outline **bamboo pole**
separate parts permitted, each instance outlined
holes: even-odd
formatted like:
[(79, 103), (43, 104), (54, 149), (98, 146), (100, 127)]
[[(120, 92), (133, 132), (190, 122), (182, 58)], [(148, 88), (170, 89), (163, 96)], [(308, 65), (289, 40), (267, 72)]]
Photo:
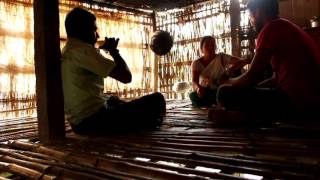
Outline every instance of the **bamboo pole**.
[[(153, 67), (154, 71), (154, 81), (153, 90), (154, 92), (158, 92), (159, 90), (158, 84), (159, 84), (159, 56), (154, 53), (154, 69)], [(153, 31), (154, 33), (157, 29), (157, 24), (156, 13), (157, 12), (153, 11), (152, 15), (151, 15), (153, 27)]]
[(39, 130), (40, 142), (49, 143), (55, 140), (62, 139), (65, 137), (65, 132), (62, 85), (60, 71), (60, 58), (61, 54), (59, 44), (59, 13), (58, 0), (48, 1), (42, 0), (34, 1), (34, 22), (35, 50), (35, 64), (36, 80), (37, 106)]
[[(59, 159), (53, 157), (48, 155), (26, 151), (14, 151), (11, 149), (0, 149), (0, 153), (5, 154), (8, 156), (12, 156), (15, 158), (21, 159), (19, 161), (15, 160), (15, 162), (30, 168), (34, 169), (34, 168), (39, 169), (43, 171), (43, 173), (48, 172), (46, 173), (52, 172), (58, 176), (57, 178), (60, 178), (64, 176), (76, 178), (76, 179), (80, 177), (87, 179), (91, 176), (93, 176), (89, 174), (93, 174), (97, 176), (120, 179), (127, 179), (126, 177), (132, 177), (128, 175), (122, 173), (121, 175), (114, 174), (106, 171), (99, 171), (94, 168), (92, 169), (87, 168), (89, 167), (83, 167), (76, 164), (67, 164)], [(40, 168), (37, 168), (37, 166), (40, 166)], [(136, 178), (135, 176), (131, 176), (134, 178)], [(45, 166), (46, 168), (41, 168)], [(89, 178), (92, 179), (93, 177)]]
[(36, 171), (25, 167), (10, 163), (6, 163), (0, 162), (0, 169), (4, 171), (7, 171), (12, 173), (17, 174), (26, 178), (34, 179), (38, 179), (43, 178), (41, 179), (47, 180), (54, 179), (54, 177), (48, 176), (47, 175), (43, 176), (42, 173)]
[[(311, 167), (315, 167), (311, 164), (297, 163), (292, 164), (292, 162), (284, 160), (280, 161), (261, 159), (251, 157), (247, 158), (241, 156), (239, 157), (218, 155), (216, 154), (210, 154), (203, 152), (181, 152), (173, 151), (159, 150), (155, 150), (147, 149), (149, 150), (141, 149), (135, 149), (126, 154), (132, 156), (146, 157), (142, 155), (145, 154), (148, 156), (158, 155), (168, 157), (168, 158), (173, 157), (181, 158), (181, 159), (198, 161), (202, 162), (203, 161), (211, 162), (226, 163), (230, 165), (238, 166), (239, 165), (249, 167), (261, 168), (276, 169), (280, 169), (286, 171), (303, 171), (307, 174), (315, 173), (316, 170)], [(188, 164), (185, 161), (184, 164)]]
[[(145, 152), (141, 152), (141, 145), (138, 144), (130, 139), (124, 140), (117, 138), (117, 140), (112, 141), (113, 138), (110, 140), (107, 139), (102, 142), (106, 145), (99, 145), (105, 148), (109, 146), (109, 153), (111, 149), (122, 147), (126, 147), (126, 151), (119, 151), (126, 154), (125, 158), (130, 157), (140, 156), (145, 157), (149, 157), (153, 159), (164, 160), (177, 162), (180, 161), (190, 165), (198, 163), (202, 165), (202, 166), (217, 167), (231, 171), (244, 172), (248, 172), (258, 174), (262, 174), (268, 177), (272, 177), (277, 176), (282, 177), (293, 178), (295, 177), (309, 179), (313, 176), (306, 175), (307, 169), (296, 169), (296, 167), (288, 167), (284, 164), (280, 164), (281, 169), (290, 168), (282, 172), (276, 172), (272, 174), (270, 169), (271, 167), (276, 168), (278, 164), (266, 164), (260, 165), (259, 162), (245, 161), (238, 161), (233, 159), (223, 158), (220, 159), (221, 162), (217, 161), (220, 158), (209, 161), (208, 155), (202, 156), (203, 160), (199, 161), (201, 156), (198, 155), (196, 156), (192, 154), (199, 152), (188, 148), (174, 148), (171, 144), (169, 148), (162, 145), (159, 146), (159, 141), (150, 144), (142, 139), (141, 144), (142, 142)], [(107, 167), (111, 166), (112, 171), (116, 171), (116, 167), (121, 166), (134, 169), (137, 168), (139, 169), (142, 164), (137, 166), (129, 164), (125, 164), (121, 163), (127, 159), (122, 159), (115, 161), (109, 161), (102, 158), (94, 159), (80, 154), (70, 153), (65, 153), (62, 156), (57, 153), (51, 153), (57, 150), (47, 150), (46, 148), (35, 146), (29, 146), (23, 143), (17, 142), (14, 144), (22, 144), (18, 147), (23, 147), (47, 154), (53, 156), (63, 158), (67, 162), (78, 164), (79, 163), (87, 167), (94, 167), (101, 162), (103, 167), (107, 166)], [(179, 157), (176, 153), (179, 152), (193, 152), (190, 157)], [(159, 152), (155, 152), (155, 150), (159, 151), (160, 150), (166, 153), (175, 153), (168, 156), (168, 154), (163, 157)], [(201, 153), (209, 153), (210, 151), (204, 149)], [(195, 159), (193, 163), (185, 160)], [(138, 170), (142, 172), (151, 170), (140, 170)], [(272, 151), (266, 149), (267, 153)], [(200, 144), (204, 143), (207, 141), (201, 142), (200, 140)], [(307, 174), (312, 174), (312, 170), (311, 171)], [(188, 143), (190, 146), (194, 146), (192, 144)], [(203, 164), (200, 163), (207, 163), (208, 160), (208, 164)], [(287, 153), (291, 151), (286, 150)], [(164, 139), (169, 141), (170, 139)], [(248, 167), (254, 167), (253, 169)], [(126, 143), (129, 141), (131, 143)], [(11, 145), (15, 143), (11, 143)]]
[(231, 29), (232, 47), (232, 55), (240, 57), (241, 56), (240, 51), (240, 41), (239, 37), (240, 21), (240, 4), (238, 0), (231, 0), (230, 3), (230, 19)]
[[(144, 22), (146, 18), (150, 18), (150, 15), (146, 16), (141, 15), (139, 16), (144, 17), (144, 21), (142, 20), (133, 20), (127, 17), (133, 16), (137, 16), (137, 14), (127, 14), (123, 12), (118, 12), (118, 14), (116, 14), (111, 10), (104, 10), (94, 9), (93, 12), (97, 13), (94, 15), (98, 18), (104, 18), (109, 20), (110, 21), (127, 23), (131, 23), (135, 24), (140, 25), (152, 26), (152, 23), (148, 22)], [(60, 3), (61, 6), (66, 7), (73, 8), (76, 6), (65, 5), (67, 4)], [(67, 13), (69, 12), (69, 10), (60, 8), (60, 12)], [(114, 16), (116, 15), (117, 17)]]
[[(205, 19), (214, 17), (215, 16), (216, 16), (221, 13), (228, 13), (226, 12), (220, 12), (216, 13), (213, 13), (213, 14), (201, 17), (193, 18), (191, 20), (191, 18), (184, 20), (184, 23), (193, 22), (194, 22)], [(161, 27), (160, 25), (159, 28), (163, 28), (165, 26), (177, 24), (179, 22), (174, 21), (172, 22), (163, 23)], [(199, 12), (195, 12), (193, 13), (192, 14), (192, 15), (196, 14)], [(174, 17), (176, 18), (180, 17), (178, 16), (179, 17)]]
[[(151, 162), (145, 162), (137, 160), (134, 160), (130, 158), (121, 158), (120, 160), (122, 161), (129, 162), (141, 165), (141, 166), (152, 167), (174, 171), (185, 174), (191, 174), (196, 175), (199, 177), (221, 178), (228, 179), (242, 179), (244, 178), (237, 177), (230, 175), (222, 173), (218, 173), (202, 171), (199, 171), (192, 168), (184, 167), (180, 167), (163, 164)], [(112, 158), (110, 159), (114, 159), (116, 158)], [(155, 161), (155, 159), (152, 160)], [(135, 156), (138, 157), (140, 156)], [(170, 162), (169, 160), (168, 162)], [(188, 166), (190, 166), (189, 164)]]
[[(45, 165), (44, 165), (30, 161), (27, 161), (19, 159), (14, 158), (7, 155), (0, 155), (0, 160), (3, 162), (5, 162), (19, 165), (25, 167), (27, 167), (36, 171), (40, 172), (44, 172), (51, 166)], [(11, 153), (7, 152), (5, 153), (9, 154)]]
[(2, 2), (9, 3), (15, 5), (21, 5), (25, 7), (32, 7), (32, 0), (14, 0), (16, 1), (8, 0), (1, 0)]
[[(134, 174), (140, 177), (147, 177), (152, 178), (154, 177), (158, 179), (184, 179), (193, 177), (194, 176), (173, 173), (171, 172), (165, 171), (155, 168), (150, 167), (146, 167), (130, 163), (125, 162), (121, 162), (112, 160), (98, 159), (91, 155), (86, 154), (85, 156), (80, 154), (68, 152), (60, 152), (40, 146), (25, 143), (17, 142), (17, 141), (12, 143), (15, 147), (19, 146), (20, 148), (27, 149), (32, 149), (38, 152), (45, 153), (43, 154), (49, 155), (57, 159), (64, 159), (68, 163), (72, 163), (91, 168), (94, 168), (102, 170), (106, 170), (116, 172), (124, 172), (128, 174)], [(204, 179), (206, 178), (197, 177), (200, 179)]]
[(187, 164), (195, 167), (198, 166), (207, 167), (217, 169), (222, 169), (223, 171), (230, 172), (236, 172), (254, 174), (260, 175), (265, 177), (266, 178), (272, 178), (276, 177), (280, 178), (297, 179), (314, 179), (315, 177), (314, 175), (306, 173), (301, 173), (294, 171), (289, 172), (285, 171), (274, 171), (273, 169), (269, 169), (256, 167), (248, 167), (241, 165), (233, 166), (235, 165), (230, 165), (226, 163), (211, 162), (204, 160), (201, 161), (197, 160), (192, 160), (181, 158), (174, 157), (170, 157), (158, 155), (153, 155), (146, 153), (133, 153), (135, 152), (131, 153), (133, 156), (142, 157), (160, 160), (163, 161), (179, 163), (183, 164)]
[[(192, 163), (201, 166), (208, 167), (212, 167), (224, 169), (232, 171), (248, 173), (261, 174), (268, 177), (280, 177), (295, 178), (293, 177), (309, 179), (313, 177), (311, 176), (297, 172), (288, 171), (280, 172), (273, 172), (264, 168), (258, 168), (256, 163), (255, 168), (248, 168), (243, 166), (233, 166), (229, 164), (224, 164), (226, 163), (222, 157), (221, 161), (224, 163), (219, 163), (215, 161), (207, 162), (208, 158), (204, 156), (202, 161), (198, 161), (200, 156), (195, 156), (191, 154), (195, 160), (189, 162), (191, 157), (179, 158), (176, 155), (168, 157), (160, 155), (154, 154), (150, 154), (150, 150), (146, 150), (146, 153), (142, 153), (137, 150), (133, 150), (125, 154), (135, 157), (144, 157), (156, 159), (161, 160), (170, 161), (174, 160), (175, 162), (192, 165)], [(68, 162), (79, 163), (83, 165), (88, 166), (94, 167), (94, 164), (100, 164), (104, 168), (109, 169), (114, 167), (123, 166), (129, 168), (133, 168), (136, 173), (136, 168), (140, 168), (142, 167), (124, 163), (120, 163), (117, 161), (113, 161), (109, 162), (102, 159), (97, 159), (93, 160), (87, 156), (78, 155), (74, 153), (71, 154), (65, 153), (69, 156), (64, 158)], [(177, 152), (174, 150), (170, 152)], [(159, 149), (157, 146), (155, 149)], [(140, 170), (143, 172), (146, 170)], [(47, 152), (42, 151), (46, 154)], [(244, 162), (239, 162), (240, 164)], [(118, 168), (114, 169), (115, 170)]]
[[(150, 16), (151, 13), (147, 11), (143, 11), (136, 9), (125, 7), (118, 5), (112, 4), (114, 3), (101, 2), (95, 1), (91, 1), (91, 4), (98, 5), (96, 6), (102, 7), (116, 9), (120, 11), (124, 11), (129, 12), (136, 14)], [(73, 1), (77, 2), (88, 3), (88, 1), (86, 0), (68, 0), (72, 2)]]
[[(108, 174), (120, 177), (143, 178), (145, 173), (149, 175), (145, 178), (163, 178), (167, 175), (158, 169), (159, 168), (178, 172), (182, 174), (195, 174), (200, 178), (208, 176), (214, 178), (222, 177), (227, 173), (232, 173), (236, 172), (254, 174), (262, 176), (267, 179), (272, 179), (276, 178), (285, 179), (317, 179), (319, 166), (316, 164), (320, 161), (319, 157), (319, 140), (317, 135), (309, 139), (305, 136), (299, 137), (287, 137), (286, 134), (279, 134), (277, 129), (272, 130), (257, 129), (253, 130), (247, 129), (221, 129), (213, 127), (209, 128), (209, 124), (203, 125), (207, 130), (192, 129), (189, 125), (179, 130), (174, 126), (175, 130), (170, 130), (170, 128), (164, 128), (160, 131), (131, 134), (109, 135), (105, 137), (90, 137), (76, 136), (52, 147), (45, 147), (39, 144), (32, 144), (24, 142), (15, 141), (11, 141), (7, 144), (1, 144), (1, 147), (7, 147), (16, 149), (21, 151), (13, 151), (26, 155), (40, 159), (44, 159), (48, 162), (55, 162), (55, 164), (51, 164), (46, 175), (50, 173), (55, 175), (65, 171), (65, 175), (60, 177), (70, 177), (66, 172), (71, 170), (70, 174), (75, 171), (106, 178)], [(206, 112), (201, 110), (192, 112), (192, 108), (183, 106), (169, 111), (171, 114), (168, 125), (175, 124), (175, 118), (171, 115), (176, 114), (179, 124), (184, 117), (188, 121), (199, 123), (207, 121), (200, 118), (207, 114), (197, 115), (197, 112)], [(211, 173), (202, 173), (193, 169), (198, 166), (217, 169), (221, 169), (222, 173), (217, 174)], [(185, 165), (184, 167), (170, 167), (170, 165), (157, 164), (157, 161), (162, 161), (178, 163)], [(20, 160), (24, 158), (14, 156), (13, 152), (6, 154), (0, 150), (0, 157), (13, 157)], [(150, 162), (141, 162), (133, 159), (137, 157), (149, 158)], [(72, 152), (72, 149), (77, 149), (77, 152)], [(36, 161), (28, 159), (31, 163)], [(150, 177), (154, 172), (156, 176)], [(57, 169), (54, 174), (52, 169)], [(191, 177), (179, 177), (176, 178), (189, 178)], [(77, 175), (71, 177), (75, 177), (81, 177)]]
[[(262, 170), (264, 175), (271, 176), (275, 177), (273, 176), (276, 174), (282, 177), (290, 177), (292, 178), (296, 176), (299, 178), (307, 178), (309, 179), (313, 177), (308, 175), (310, 174), (314, 174), (312, 172), (306, 171), (307, 167), (303, 170), (301, 169), (302, 165), (297, 165), (294, 170), (290, 169), (292, 170), (290, 172), (286, 172), (280, 173), (280, 175), (276, 173), (273, 173), (272, 170), (267, 170), (269, 171)], [(127, 158), (129, 154), (131, 158), (132, 157), (141, 157), (150, 158), (154, 160), (155, 160), (156, 155), (157, 157), (159, 153), (158, 152), (149, 156), (143, 153), (137, 149), (130, 149), (133, 151), (127, 152), (125, 153)], [(192, 153), (190, 153), (190, 157), (185, 157), (181, 160), (190, 159), (194, 159), (195, 161), (194, 163), (200, 165), (198, 166), (202, 165), (206, 167), (213, 167), (209, 165), (211, 164), (200, 164), (204, 162), (202, 161), (207, 161), (209, 162), (207, 158), (208, 156), (203, 157), (203, 160), (199, 159), (200, 156), (196, 156)], [(170, 161), (174, 160), (174, 162), (178, 162), (174, 158), (179, 156), (176, 156), (176, 150), (171, 150), (173, 151), (168, 151), (168, 153), (173, 153), (173, 157), (163, 158), (162, 156), (156, 159), (161, 160), (165, 160)], [(269, 168), (276, 169), (283, 169), (282, 167), (286, 167), (281, 164), (266, 164)], [(253, 169), (259, 168), (260, 163), (258, 161), (257, 163), (253, 162), (252, 161), (252, 165)], [(220, 160), (224, 163), (226, 163), (228, 159), (229, 158), (221, 158)], [(248, 169), (243, 169), (241, 170), (241, 166), (240, 169), (234, 170), (238, 172), (239, 172), (239, 170), (244, 171), (248, 171)], [(244, 161), (239, 160), (239, 165), (245, 166), (243, 165)], [(300, 173), (295, 171), (299, 170), (300, 168), (300, 171), (304, 171), (304, 175)], [(151, 150), (145, 150), (146, 154), (150, 154)], [(251, 171), (249, 172), (259, 174), (259, 171)], [(180, 163), (185, 164), (189, 164), (184, 162), (180, 162)], [(233, 166), (231, 167), (238, 168), (238, 164), (237, 166)], [(218, 163), (217, 165), (220, 167), (221, 164)], [(216, 162), (216, 160), (212, 160), (212, 162)], [(292, 168), (291, 166), (289, 164), (289, 168)], [(280, 166), (280, 167), (277, 167), (277, 165)], [(155, 148), (158, 149), (160, 148)]]

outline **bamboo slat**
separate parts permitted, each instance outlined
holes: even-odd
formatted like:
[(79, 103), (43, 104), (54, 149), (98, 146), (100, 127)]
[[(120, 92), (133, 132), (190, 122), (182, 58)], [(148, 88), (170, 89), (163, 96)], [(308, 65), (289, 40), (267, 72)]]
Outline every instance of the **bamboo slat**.
[[(93, 174), (96, 176), (100, 176), (104, 177), (122, 179), (126, 179), (126, 176), (122, 176), (94, 170), (95, 169), (89, 170), (88, 170), (80, 166), (72, 164), (67, 164), (64, 162), (58, 159), (51, 156), (32, 152), (24, 151), (18, 150), (20, 151), (14, 151), (11, 149), (0, 149), (0, 153), (5, 154), (8, 156), (18, 159), (22, 159), (25, 164), (26, 167), (35, 166), (40, 166), (40, 168), (38, 168), (41, 172), (49, 174), (49, 171), (53, 173), (58, 174), (57, 177), (58, 179), (64, 177), (64, 176), (75, 179), (79, 177), (81, 177), (93, 179), (101, 179), (101, 177), (92, 177), (92, 175), (87, 174), (89, 173)], [(33, 168), (33, 169), (38, 167), (30, 167)]]
[[(288, 136), (288, 130), (280, 133), (282, 126), (274, 126), (267, 128), (256, 127), (256, 129), (244, 128), (224, 129), (215, 126), (214, 122), (208, 123), (206, 119), (207, 109), (192, 108), (188, 101), (168, 101), (168, 117), (164, 120), (164, 124), (158, 131), (115, 134), (100, 137), (92, 136), (81, 136), (69, 133), (66, 140), (45, 146), (41, 144), (23, 141), (11, 141), (0, 143), (0, 161), (33, 170), (37, 173), (32, 174), (35, 178), (39, 175), (53, 177), (58, 179), (62, 178), (77, 179), (85, 177), (89, 179), (197, 179), (211, 178), (216, 179), (242, 179), (241, 174), (252, 174), (260, 176), (264, 179), (318, 179), (320, 175), (320, 158), (319, 150), (320, 138), (317, 133), (298, 135), (300, 131), (304, 132), (303, 126), (296, 130), (297, 136)], [(29, 171), (19, 174), (14, 171), (2, 168), (16, 176), (25, 177)], [(210, 169), (215, 171), (202, 171), (201, 167)], [(320, 129), (313, 127), (313, 132), (320, 132)], [(13, 120), (9, 124), (17, 124), (18, 120)], [(25, 122), (22, 126), (29, 126)]]
[(54, 177), (48, 176), (47, 175), (43, 176), (42, 173), (36, 171), (32, 169), (27, 168), (25, 167), (10, 163), (6, 163), (0, 162), (0, 169), (4, 171), (9, 171), (9, 172), (17, 174), (22, 176), (26, 178), (35, 179), (39, 179), (41, 178), (45, 180), (55, 179)]
[[(0, 128), (1, 126), (0, 133), (0, 142), (6, 141), (10, 139), (20, 139), (33, 138), (37, 138), (38, 136), (38, 130), (37, 119), (34, 117), (29, 117), (25, 118), (5, 119), (0, 119)], [(66, 122), (66, 130), (68, 133), (71, 129), (71, 128), (68, 122)]]

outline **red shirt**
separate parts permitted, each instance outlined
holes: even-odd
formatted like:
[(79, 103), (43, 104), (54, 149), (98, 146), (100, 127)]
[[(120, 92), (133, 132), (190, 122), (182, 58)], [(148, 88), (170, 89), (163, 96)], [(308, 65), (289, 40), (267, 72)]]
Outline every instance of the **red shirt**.
[(287, 93), (293, 104), (300, 108), (320, 108), (320, 53), (318, 48), (309, 35), (296, 25), (284, 19), (276, 19), (267, 23), (259, 34), (257, 41), (257, 50), (266, 49), (271, 50), (272, 54), (271, 64), (276, 76), (276, 81), (282, 90), (283, 90)]

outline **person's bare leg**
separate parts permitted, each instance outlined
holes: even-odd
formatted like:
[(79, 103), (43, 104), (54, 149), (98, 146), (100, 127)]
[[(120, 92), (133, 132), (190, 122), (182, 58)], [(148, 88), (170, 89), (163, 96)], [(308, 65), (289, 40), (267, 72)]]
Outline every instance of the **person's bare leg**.
[(257, 88), (250, 88), (242, 89), (236, 88), (228, 85), (224, 85), (219, 87), (217, 95), (217, 100), (219, 108), (210, 110), (208, 114), (208, 118), (213, 121), (217, 122), (217, 124), (224, 125), (232, 126), (241, 125), (252, 122), (256, 120), (264, 122), (272, 121), (272, 119), (276, 118), (280, 118), (283, 113), (284, 112), (288, 111), (289, 101), (285, 94), (277, 90)]

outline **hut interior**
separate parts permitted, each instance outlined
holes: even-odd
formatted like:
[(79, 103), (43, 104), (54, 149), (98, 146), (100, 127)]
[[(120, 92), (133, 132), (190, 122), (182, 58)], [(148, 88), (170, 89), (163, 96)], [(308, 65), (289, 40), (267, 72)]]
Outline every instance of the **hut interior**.
[[(320, 179), (320, 127), (312, 124), (305, 126), (274, 121), (272, 124), (252, 124), (247, 126), (228, 128), (221, 128), (207, 118), (208, 108), (193, 108), (188, 97), (188, 91), (176, 92), (174, 86), (178, 82), (191, 82), (191, 62), (200, 56), (199, 45), (200, 38), (205, 35), (214, 35), (217, 39), (217, 51), (248, 58), (254, 55), (255, 34), (249, 23), (248, 12), (245, 7), (247, 0), (161, 0), (153, 1), (131, 0), (58, 0), (0, 0), (0, 179), (192, 179)], [(111, 79), (105, 79), (105, 93), (116, 94), (121, 97), (131, 99), (157, 91), (161, 92), (167, 99), (167, 113), (162, 126), (158, 130), (110, 134), (102, 137), (78, 135), (72, 132), (70, 125), (61, 118), (61, 107), (60, 81), (55, 81), (51, 74), (57, 73), (59, 54), (66, 41), (64, 22), (67, 12), (77, 6), (86, 7), (96, 15), (100, 38), (97, 43), (102, 43), (105, 36), (114, 36), (120, 38), (119, 48), (133, 74), (132, 83), (124, 85)], [(320, 48), (320, 27), (310, 27), (311, 17), (320, 17), (320, 0), (280, 0), (280, 15), (302, 27), (316, 40)], [(155, 30), (164, 30), (170, 33), (174, 41), (171, 51), (163, 56), (157, 56), (150, 50), (150, 40)], [(50, 54), (53, 48), (56, 56)], [(60, 125), (64, 132), (58, 129)]]

